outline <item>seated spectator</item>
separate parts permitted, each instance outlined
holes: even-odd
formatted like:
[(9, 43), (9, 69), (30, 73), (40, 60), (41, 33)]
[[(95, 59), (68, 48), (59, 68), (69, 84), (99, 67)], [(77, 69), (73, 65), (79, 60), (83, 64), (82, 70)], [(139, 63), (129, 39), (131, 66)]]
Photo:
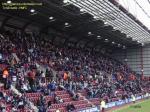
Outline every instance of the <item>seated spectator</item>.
[(46, 100), (44, 96), (45, 95), (41, 95), (39, 101), (40, 99), (40, 105), (44, 105), (43, 106), (46, 104)]
[(3, 96), (4, 100), (7, 95), (4, 91), (3, 93)]
[(19, 100), (21, 101), (18, 101), (18, 109), (23, 109), (24, 108), (24, 104), (23, 100)]
[(31, 91), (30, 87), (27, 82), (23, 82), (25, 83), (22, 83), (21, 87), (21, 91), (24, 92), (30, 92)]
[(39, 101), (38, 99), (37, 104), (39, 111), (40, 112), (46, 112), (46, 101), (44, 95), (41, 95)]
[(49, 95), (50, 93), (47, 88), (43, 87), (43, 90), (42, 91), (44, 95)]
[(1, 104), (0, 107), (0, 111), (2, 112), (6, 112), (6, 105), (5, 104)]
[(12, 105), (12, 112), (17, 112), (17, 107), (16, 107)]
[(50, 108), (52, 104), (51, 101), (48, 101), (47, 109), (48, 108)]
[(61, 83), (58, 85), (58, 89), (61, 90), (65, 90), (65, 88), (63, 84), (64, 83)]
[(69, 103), (66, 108), (67, 108), (67, 111), (70, 112), (74, 111), (75, 109), (74, 105), (71, 103)]
[(69, 90), (68, 91), (73, 100), (76, 101), (79, 99), (79, 95), (77, 94), (72, 90), (73, 91)]
[(3, 92), (0, 91), (0, 99), (4, 98)]
[(70, 86), (68, 82), (66, 82), (64, 86), (68, 91), (70, 88)]
[(89, 98), (93, 98), (93, 93), (92, 89), (90, 89), (87, 94)]
[(68, 94), (69, 93), (71, 97), (75, 96), (75, 91), (73, 90), (68, 90)]
[(24, 95), (20, 97), (17, 97), (16, 101), (17, 101), (18, 110), (19, 109), (24, 109), (24, 108), (27, 103), (26, 98)]
[(6, 95), (5, 98), (5, 99), (7, 103), (11, 102), (11, 97)]
[(56, 87), (56, 85), (55, 81), (52, 81), (52, 82), (48, 84), (48, 89), (52, 91), (55, 91)]
[(45, 82), (46, 81), (46, 77), (45, 72), (41, 71), (41, 82)]
[(3, 72), (1, 68), (0, 69), (0, 82), (3, 83), (3, 74), (2, 76)]
[(79, 100), (79, 95), (77, 94), (76, 93), (73, 97), (74, 102), (75, 101)]
[(63, 103), (63, 99), (61, 99), (61, 98), (57, 96), (54, 98), (56, 104), (57, 103)]
[(46, 112), (46, 110), (45, 106), (41, 106), (43, 105), (39, 106), (38, 110), (39, 108), (39, 111), (37, 112)]

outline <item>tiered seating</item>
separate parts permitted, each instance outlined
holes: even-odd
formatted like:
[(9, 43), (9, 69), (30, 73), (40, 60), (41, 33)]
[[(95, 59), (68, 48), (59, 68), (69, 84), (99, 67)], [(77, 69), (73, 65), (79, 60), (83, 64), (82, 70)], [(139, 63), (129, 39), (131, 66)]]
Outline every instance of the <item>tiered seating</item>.
[(100, 103), (100, 102), (99, 98), (93, 98), (89, 99), (90, 102), (95, 105), (99, 105)]
[[(9, 68), (12, 68), (15, 72), (12, 74), (16, 77), (17, 89), (21, 92), (32, 92), (30, 93), (25, 93), (25, 96), (32, 102), (36, 105), (40, 97), (45, 91), (43, 93), (43, 87), (46, 90), (54, 91), (56, 95), (65, 102), (58, 104), (54, 104), (54, 95), (49, 96), (47, 95), (44, 96), (46, 100), (46, 106), (48, 101), (52, 101), (52, 105), (49, 109), (50, 112), (54, 112), (58, 109), (63, 112), (66, 112), (66, 106), (71, 102), (76, 109), (83, 109), (91, 106), (90, 102), (96, 105), (100, 104), (99, 98), (104, 98), (109, 97), (110, 101), (115, 101), (119, 99), (125, 92), (133, 92), (136, 88), (136, 94), (140, 93), (142, 89), (141, 87), (138, 87), (138, 81), (136, 81), (136, 78), (130, 79), (128, 75), (136, 76), (127, 66), (115, 60), (104, 55), (104, 56), (96, 52), (88, 50), (83, 50), (85, 49), (80, 50), (75, 48), (65, 47), (60, 48), (54, 45), (46, 39), (42, 38), (36, 38), (28, 36), (23, 36), (20, 40), (18, 36), (12, 33), (8, 34), (8, 35), (4, 33), (8, 38), (1, 39), (0, 42), (2, 54), (3, 56), (8, 55), (7, 59), (3, 59), (9, 62), (8, 66), (10, 67), (6, 70), (10, 73)], [(70, 91), (79, 91), (74, 94), (79, 93), (87, 98), (89, 94), (89, 102), (83, 98), (85, 97), (79, 97), (78, 101), (73, 101), (69, 94), (66, 90), (68, 87)], [(20, 61), (19, 63), (14, 59), (11, 58), (13, 52), (15, 52)], [(6, 63), (0, 65), (0, 67), (3, 71), (7, 67)], [(114, 82), (109, 82), (108, 80), (108, 76), (112, 75)], [(97, 94), (90, 96), (90, 94), (95, 92), (95, 88), (96, 89), (101, 91)], [(10, 90), (5, 90), (1, 89), (6, 92), (6, 94), (10, 95)], [(8, 75), (8, 78), (11, 82), (12, 77), (11, 75)], [(39, 70), (40, 67), (47, 68), (46, 70)], [(58, 92), (60, 84), (63, 90)], [(41, 106), (45, 105), (45, 101), (43, 104), (39, 104), (38, 108)], [(117, 93), (113, 92), (118, 90), (118, 89), (122, 89), (115, 95)], [(38, 87), (40, 92), (35, 92)], [(8, 108), (11, 109), (11, 105), (8, 105)], [(130, 82), (134, 83), (131, 87)], [(46, 80), (46, 82), (43, 81), (44, 77)], [(26, 89), (22, 90), (23, 86)], [(53, 73), (54, 70), (57, 73)], [(45, 94), (51, 94), (50, 92)], [(115, 90), (111, 90), (115, 88)], [(95, 97), (97, 98), (90, 98)], [(49, 84), (49, 86), (46, 85)]]
[[(41, 93), (25, 93), (25, 96), (32, 102), (36, 105), (38, 100), (40, 99)], [(45, 96), (46, 102), (47, 103), (49, 101), (53, 101), (54, 99), (54, 97), (50, 96)]]
[[(66, 107), (70, 102), (75, 105), (76, 109), (81, 109), (89, 107), (91, 107), (90, 103), (89, 105), (88, 102), (83, 99), (83, 97), (81, 97), (80, 96), (79, 101), (73, 101), (69, 94), (65, 91), (56, 91), (56, 93), (55, 91), (56, 95), (63, 99), (64, 103), (56, 104), (52, 104), (51, 108), (47, 111), (51, 112), (55, 112), (58, 108), (61, 112), (66, 112)], [(36, 104), (39, 99), (41, 95), (41, 93), (26, 93), (25, 95), (28, 99), (29, 97), (29, 100), (35, 104)], [(53, 101), (54, 97), (50, 96), (45, 96), (46, 102), (50, 101), (49, 100)]]
[(82, 98), (84, 97), (80, 97), (78, 101), (73, 101), (69, 94), (65, 91), (56, 91), (56, 93), (55, 91), (56, 95), (63, 99), (64, 103), (58, 104), (52, 104), (52, 107), (47, 111), (52, 112), (54, 112), (58, 109), (63, 112), (66, 112), (66, 108), (63, 107), (65, 107), (71, 102), (75, 107), (77, 109), (83, 109), (89, 107), (90, 107), (92, 106), (88, 104), (88, 101), (86, 101)]
[[(6, 112), (12, 112), (12, 104), (8, 103), (7, 103), (5, 99), (1, 99), (0, 102), (1, 106), (3, 103), (6, 107)], [(5, 91), (4, 86), (0, 86), (0, 92), (6, 93), (6, 95), (12, 98), (13, 98), (12, 94), (11, 96), (12, 92), (11, 90), (6, 90)], [(31, 112), (32, 110), (26, 107), (23, 109), (18, 109), (17, 112)]]
[(8, 65), (4, 64), (0, 64), (0, 66), (1, 70), (5, 69)]
[(57, 109), (61, 110), (59, 111), (62, 112), (66, 112), (66, 108), (64, 106), (63, 108), (51, 109), (48, 110), (48, 112), (56, 112)]

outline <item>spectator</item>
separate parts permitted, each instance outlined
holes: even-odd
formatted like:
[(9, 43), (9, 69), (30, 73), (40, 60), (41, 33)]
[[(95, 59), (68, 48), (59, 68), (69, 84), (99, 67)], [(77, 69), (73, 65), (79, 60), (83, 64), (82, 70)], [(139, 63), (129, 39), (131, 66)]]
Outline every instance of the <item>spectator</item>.
[(4, 98), (3, 92), (0, 91), (0, 99)]
[(48, 89), (52, 90), (50, 91), (55, 91), (56, 87), (56, 85), (55, 81), (53, 81), (48, 85)]
[(52, 104), (52, 102), (50, 101), (48, 101), (48, 105), (47, 108), (50, 108)]
[(17, 108), (14, 106), (12, 106), (12, 112), (17, 112)]
[(41, 82), (45, 82), (46, 77), (44, 72), (42, 70), (41, 72), (41, 76), (42, 78)]
[(5, 99), (8, 104), (9, 102), (10, 104), (11, 100), (10, 96), (6, 95), (5, 94)]
[(27, 82), (25, 80), (25, 82), (21, 84), (21, 91), (24, 92), (30, 92), (31, 91), (29, 86)]
[(106, 109), (105, 105), (106, 107), (106, 102), (103, 100), (102, 99), (100, 106), (100, 110), (103, 112), (105, 112), (105, 107)]
[(6, 112), (6, 105), (5, 104), (1, 104), (0, 107), (0, 111), (2, 112)]
[(32, 71), (28, 73), (28, 78), (29, 84), (31, 88), (31, 89), (34, 93), (35, 89), (35, 73), (32, 69)]
[(9, 74), (8, 70), (6, 68), (3, 72), (3, 78), (4, 88), (7, 89), (8, 89), (7, 85), (8, 87), (7, 82)]
[(67, 72), (65, 72), (63, 77), (65, 81), (66, 80), (68, 79), (68, 75)]
[(59, 98), (61, 97), (55, 96), (54, 101), (55, 99), (55, 103), (63, 103), (63, 99)]
[(71, 103), (70, 102), (67, 106), (67, 111), (70, 112), (74, 111), (75, 109), (74, 105)]
[(23, 109), (24, 108), (24, 104), (23, 100), (19, 100), (18, 103), (18, 109)]
[(74, 102), (75, 101), (79, 100), (79, 95), (77, 94), (76, 93), (73, 97)]

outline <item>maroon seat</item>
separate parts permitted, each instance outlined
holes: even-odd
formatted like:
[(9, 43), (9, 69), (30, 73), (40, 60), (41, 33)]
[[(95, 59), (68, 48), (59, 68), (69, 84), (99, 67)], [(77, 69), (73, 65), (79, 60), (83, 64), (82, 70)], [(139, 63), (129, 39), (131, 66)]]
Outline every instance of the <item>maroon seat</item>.
[(41, 95), (41, 93), (26, 93), (25, 96), (30, 97), (40, 97)]
[(56, 95), (59, 96), (61, 98), (69, 98), (71, 96), (68, 94), (62, 94), (60, 95)]
[(65, 91), (56, 91), (56, 93), (55, 91), (56, 95), (60, 95), (68, 93)]

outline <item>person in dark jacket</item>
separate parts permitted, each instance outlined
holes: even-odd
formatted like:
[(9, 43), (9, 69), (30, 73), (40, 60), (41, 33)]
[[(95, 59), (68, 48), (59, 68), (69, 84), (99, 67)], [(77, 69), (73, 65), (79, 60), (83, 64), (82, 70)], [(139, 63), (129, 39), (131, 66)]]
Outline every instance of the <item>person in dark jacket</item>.
[(74, 105), (71, 103), (70, 102), (67, 106), (67, 111), (70, 112), (74, 111), (75, 109)]

